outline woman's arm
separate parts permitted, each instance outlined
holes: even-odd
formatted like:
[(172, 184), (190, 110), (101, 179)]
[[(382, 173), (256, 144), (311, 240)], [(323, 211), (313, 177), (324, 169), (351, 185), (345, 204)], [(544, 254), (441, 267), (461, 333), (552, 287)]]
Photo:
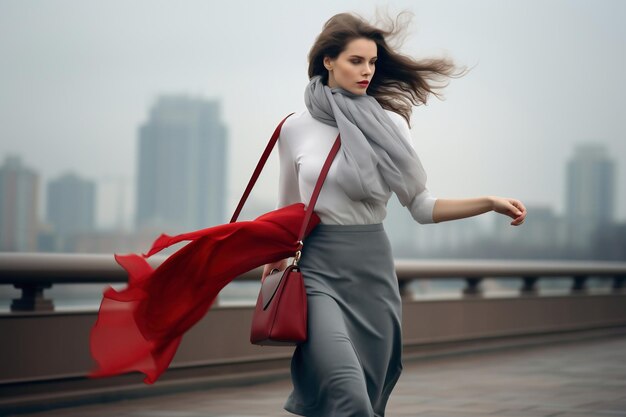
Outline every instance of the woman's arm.
[(526, 208), (519, 200), (494, 196), (484, 196), (484, 197), (461, 199), (448, 199), (438, 198), (435, 202), (433, 209), (433, 221), (436, 223), (475, 216), (492, 210), (509, 216), (514, 219), (510, 224), (515, 226), (522, 224), (526, 216)]

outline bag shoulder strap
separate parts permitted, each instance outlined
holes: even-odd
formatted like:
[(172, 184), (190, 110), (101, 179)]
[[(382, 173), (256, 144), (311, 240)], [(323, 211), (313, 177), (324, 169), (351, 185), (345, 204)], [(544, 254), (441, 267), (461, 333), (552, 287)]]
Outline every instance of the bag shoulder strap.
[(298, 241), (299, 245), (298, 250), (302, 248), (304, 235), (308, 225), (316, 203), (318, 196), (326, 177), (334, 158), (338, 151), (341, 144), (340, 139), (340, 135), (338, 135), (329, 153), (323, 166), (310, 200), (301, 229), (299, 233)]
[[(294, 111), (288, 115), (279, 123), (269, 141), (259, 161), (232, 217), (229, 223), (232, 223), (236, 221), (245, 203), (277, 141), (283, 124), (287, 118), (294, 114)], [(340, 147), (340, 135), (338, 135), (321, 170), (321, 172), (316, 184), (302, 224), (298, 239), (299, 249), (301, 249), (305, 231), (310, 221), (311, 216), (320, 191), (334, 158)]]
[(259, 176), (274, 146), (278, 139), (283, 124), (287, 118), (294, 114), (293, 112), (288, 115), (279, 123), (269, 141), (259, 161), (245, 190), (233, 215), (230, 221), (231, 224), (236, 221), (244, 204), (247, 199)]

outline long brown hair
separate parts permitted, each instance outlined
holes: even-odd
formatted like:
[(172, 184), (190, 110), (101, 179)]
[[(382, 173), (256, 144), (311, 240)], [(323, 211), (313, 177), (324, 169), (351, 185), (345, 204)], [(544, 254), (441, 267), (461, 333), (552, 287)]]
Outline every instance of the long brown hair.
[(308, 74), (310, 79), (316, 75), (321, 75), (324, 84), (328, 84), (328, 71), (322, 63), (325, 56), (335, 59), (345, 48), (350, 41), (360, 38), (372, 39), (377, 45), (377, 57), (376, 69), (367, 90), (367, 94), (374, 97), (382, 107), (402, 115), (410, 126), (410, 118), (413, 106), (426, 104), (429, 94), (434, 94), (437, 98), (443, 99), (435, 90), (447, 86), (449, 82), (438, 86), (434, 82), (464, 75), (465, 67), (459, 68), (447, 57), (415, 59), (397, 52), (389, 45), (389, 41), (401, 35), (401, 28), (406, 25), (398, 24), (399, 17), (407, 13), (413, 14), (405, 10), (398, 15), (395, 22), (390, 19), (387, 27), (379, 27), (371, 24), (357, 14), (351, 13), (339, 13), (327, 20), (308, 54)]

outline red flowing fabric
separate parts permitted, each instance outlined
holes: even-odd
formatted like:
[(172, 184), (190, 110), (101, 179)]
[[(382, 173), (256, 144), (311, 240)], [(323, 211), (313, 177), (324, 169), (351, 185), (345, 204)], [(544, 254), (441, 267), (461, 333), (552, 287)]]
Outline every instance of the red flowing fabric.
[[(296, 203), (265, 214), (251, 221), (234, 222), (173, 236), (163, 234), (155, 240), (150, 250), (145, 254), (114, 255), (115, 259), (129, 274), (128, 285), (119, 292), (109, 286), (104, 292), (97, 319), (90, 333), (90, 352), (99, 366), (88, 373), (89, 378), (106, 377), (134, 371), (145, 373), (144, 383), (152, 385), (169, 366), (185, 333), (206, 314), (222, 289), (236, 277), (259, 266), (293, 256), (298, 247), (298, 237), (306, 211), (303, 203)], [(184, 239), (192, 241), (171, 255), (154, 270), (145, 259)], [(305, 232), (306, 237), (321, 221), (314, 211)]]

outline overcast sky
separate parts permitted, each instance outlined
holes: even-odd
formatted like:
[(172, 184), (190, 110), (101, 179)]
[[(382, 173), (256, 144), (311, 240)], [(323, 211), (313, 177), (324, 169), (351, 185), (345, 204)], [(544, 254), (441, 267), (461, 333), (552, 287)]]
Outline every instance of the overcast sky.
[[(626, 1), (414, 1), (248, 1), (64, 0), (48, 1), (0, 0), (0, 159), (11, 153), (21, 155), (25, 164), (41, 172), (42, 184), (70, 169), (100, 184), (98, 221), (105, 226), (115, 218), (115, 181), (122, 178), (127, 184), (126, 217), (133, 212), (138, 126), (145, 121), (150, 106), (159, 94), (182, 93), (222, 100), (222, 116), (230, 131), (229, 178), (229, 214), (235, 206), (275, 126), (288, 113), (304, 109), (303, 92), (308, 81), (306, 55), (325, 21), (337, 12), (354, 11), (371, 20), (377, 8), (394, 14), (405, 9), (414, 13), (402, 51), (416, 57), (447, 56), (474, 69), (464, 77), (452, 80), (441, 101), (432, 95), (427, 106), (415, 106), (412, 121), (414, 142), (427, 172), (429, 190), (440, 198), (462, 198), (495, 195), (518, 198), (528, 206), (549, 205), (560, 214), (564, 212), (565, 165), (579, 142), (603, 143), (618, 166), (616, 218), (626, 221), (626, 118), (624, 69), (626, 65)], [(273, 207), (277, 194), (278, 166), (275, 152), (252, 194)]]

